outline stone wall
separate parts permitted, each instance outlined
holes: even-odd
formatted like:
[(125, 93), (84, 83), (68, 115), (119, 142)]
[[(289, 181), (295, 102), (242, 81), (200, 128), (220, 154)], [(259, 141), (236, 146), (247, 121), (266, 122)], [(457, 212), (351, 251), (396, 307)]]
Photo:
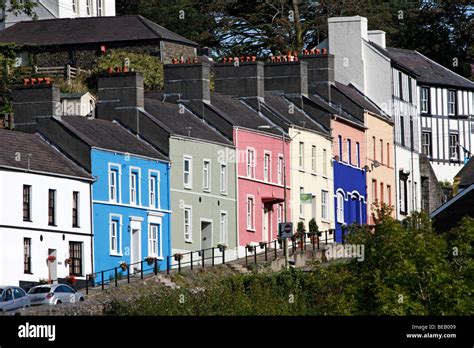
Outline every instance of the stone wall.
[[(78, 48), (71, 48), (58, 46), (58, 47), (51, 49), (32, 52), (33, 56), (33, 64), (42, 67), (53, 67), (64, 66), (68, 64), (74, 67), (90, 70), (94, 68), (100, 53), (100, 46), (85, 46)], [(172, 58), (178, 58), (182, 55), (185, 59), (197, 56), (196, 48), (169, 42), (162, 42), (163, 52), (163, 60), (165, 64), (170, 63)], [(122, 44), (110, 45), (106, 45), (107, 50), (115, 49), (119, 49), (135, 53), (146, 54), (161, 58), (161, 53), (160, 42), (152, 42), (152, 43)]]
[(445, 194), (441, 186), (438, 181), (434, 171), (426, 155), (420, 154), (419, 157), (420, 165), (421, 187), (422, 209), (428, 213), (432, 212), (444, 203), (445, 199)]

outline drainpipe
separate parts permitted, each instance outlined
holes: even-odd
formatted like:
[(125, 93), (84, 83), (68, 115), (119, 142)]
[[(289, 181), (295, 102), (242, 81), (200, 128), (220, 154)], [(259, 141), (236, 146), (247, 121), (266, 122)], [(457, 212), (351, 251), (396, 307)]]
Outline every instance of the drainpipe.
[[(91, 273), (94, 273), (94, 239), (95, 237), (94, 232), (95, 232), (93, 220), (93, 208), (94, 208), (92, 196), (92, 191), (93, 193), (92, 187), (93, 183), (91, 183), (89, 187), (90, 195), (90, 228), (92, 236), (91, 237)], [(86, 282), (87, 280), (87, 273), (86, 275)]]
[(236, 200), (236, 212), (235, 216), (236, 222), (236, 257), (238, 260), (239, 256), (239, 248), (240, 244), (239, 235), (239, 216), (240, 218), (239, 211), (239, 193), (238, 189), (239, 187), (238, 183), (239, 179), (238, 175), (239, 163), (239, 159), (240, 155), (238, 149), (238, 132), (239, 128), (235, 126), (235, 150), (236, 152), (234, 157), (235, 161), (235, 188), (236, 196), (235, 194)]

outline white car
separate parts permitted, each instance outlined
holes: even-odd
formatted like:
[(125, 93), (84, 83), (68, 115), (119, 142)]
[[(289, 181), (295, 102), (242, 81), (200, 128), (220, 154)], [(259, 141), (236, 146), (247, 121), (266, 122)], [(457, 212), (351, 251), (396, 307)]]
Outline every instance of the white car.
[(63, 284), (50, 284), (46, 285), (42, 285), (36, 286), (32, 288), (28, 291), (28, 296), (30, 300), (32, 306), (40, 305), (44, 304), (51, 305), (55, 305), (63, 303), (70, 303), (83, 302), (85, 299), (84, 295), (76, 290), (67, 285)]
[(0, 312), (5, 312), (18, 309), (30, 307), (31, 306), (29, 297), (27, 295), (24, 290), (18, 287), (14, 286), (0, 286)]

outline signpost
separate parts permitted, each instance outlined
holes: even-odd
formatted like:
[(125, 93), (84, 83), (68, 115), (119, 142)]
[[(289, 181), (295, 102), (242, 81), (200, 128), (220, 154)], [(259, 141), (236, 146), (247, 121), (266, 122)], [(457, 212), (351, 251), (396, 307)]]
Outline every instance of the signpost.
[(291, 222), (284, 222), (279, 224), (279, 234), (280, 238), (284, 239), (291, 238), (293, 235), (293, 223)]

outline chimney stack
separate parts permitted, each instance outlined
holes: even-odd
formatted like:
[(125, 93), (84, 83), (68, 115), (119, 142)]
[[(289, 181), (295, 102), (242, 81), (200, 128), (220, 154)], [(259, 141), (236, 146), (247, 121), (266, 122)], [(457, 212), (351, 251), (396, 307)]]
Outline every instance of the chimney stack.
[(200, 100), (210, 102), (210, 62), (202, 61), (197, 63), (175, 64), (170, 64), (164, 65), (164, 78), (165, 82), (164, 87), (166, 93), (177, 93), (181, 94), (181, 99), (194, 100)]
[(378, 45), (385, 49), (386, 47), (386, 34), (384, 31), (380, 30), (371, 30), (369, 31), (368, 32), (368, 37), (369, 41), (373, 42)]
[(98, 119), (114, 120), (117, 108), (123, 110), (129, 109), (131, 110), (144, 107), (144, 79), (142, 74), (138, 72), (112, 72), (101, 74), (98, 79), (98, 99), (96, 115)]
[(335, 82), (334, 59), (334, 55), (328, 54), (312, 54), (308, 55), (300, 55), (299, 57), (300, 61), (305, 61), (308, 65), (307, 71), (308, 77), (308, 92), (311, 94), (319, 94), (328, 100), (331, 100), (331, 85)]
[(250, 97), (264, 98), (264, 63), (259, 61), (252, 62), (239, 62), (238, 66), (233, 63), (220, 63), (214, 65), (214, 77), (215, 91), (222, 94), (240, 97)]
[(269, 62), (265, 63), (264, 73), (265, 77), (265, 91), (281, 91), (287, 94), (299, 94), (307, 96), (308, 94), (308, 64), (303, 61), (290, 61), (288, 62)]
[(62, 109), (60, 98), (60, 88), (52, 84), (49, 78), (35, 78), (31, 79), (25, 79), (22, 86), (16, 86), (12, 91), (12, 103), (14, 115), (15, 128), (20, 128), (26, 131), (30, 128), (33, 129), (38, 119), (43, 118), (60, 117)]

